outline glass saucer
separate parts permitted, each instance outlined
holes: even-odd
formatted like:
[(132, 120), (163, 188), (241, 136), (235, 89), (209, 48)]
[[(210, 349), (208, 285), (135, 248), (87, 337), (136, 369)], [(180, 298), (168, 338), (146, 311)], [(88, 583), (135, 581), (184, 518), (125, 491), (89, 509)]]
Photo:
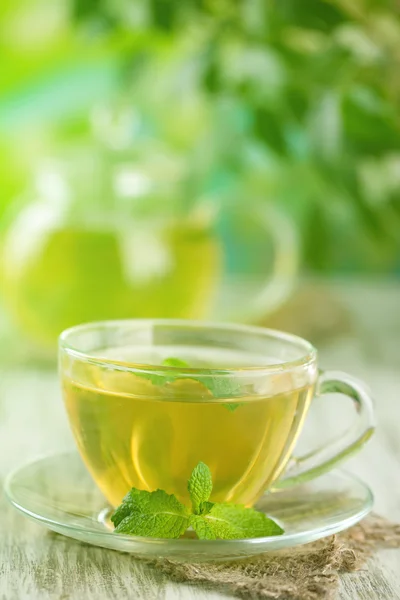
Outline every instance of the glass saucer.
[(282, 536), (239, 540), (200, 540), (189, 537), (175, 540), (137, 537), (114, 534), (107, 522), (111, 509), (89, 475), (78, 454), (74, 452), (46, 457), (24, 466), (9, 475), (5, 484), (5, 492), (10, 502), (25, 515), (56, 532), (93, 545), (130, 553), (141, 557), (153, 559), (165, 557), (174, 560), (192, 562), (216, 560), (232, 560), (307, 543), (346, 529), (364, 517), (372, 509), (373, 497), (368, 487), (354, 476), (339, 470), (326, 474), (309, 483), (264, 495), (256, 507), (278, 520), (286, 532)]

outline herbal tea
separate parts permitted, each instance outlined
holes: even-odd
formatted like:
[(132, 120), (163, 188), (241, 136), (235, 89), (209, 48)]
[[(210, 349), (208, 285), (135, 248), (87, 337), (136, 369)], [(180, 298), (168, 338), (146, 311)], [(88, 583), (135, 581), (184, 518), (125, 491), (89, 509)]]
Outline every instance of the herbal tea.
[[(184, 503), (190, 504), (186, 483), (194, 467), (201, 461), (210, 467), (214, 483), (212, 500), (216, 502), (232, 502), (252, 505), (266, 488), (282, 473), (291, 454), (312, 397), (312, 385), (282, 393), (275, 393), (273, 388), (269, 394), (220, 400), (213, 397), (212, 386), (196, 380), (180, 378), (177, 370), (173, 377), (130, 373), (126, 368), (128, 363), (160, 365), (170, 357), (177, 357), (192, 367), (217, 369), (265, 365), (265, 357), (229, 350), (186, 347), (157, 347), (151, 348), (120, 348), (100, 354), (118, 364), (121, 371), (81, 362), (68, 378), (64, 373), (63, 388), (66, 406), (74, 435), (83, 458), (94, 479), (112, 505), (117, 506), (131, 487), (152, 491), (158, 488), (174, 494)], [(164, 362), (174, 367), (174, 359)]]
[[(60, 332), (73, 324), (98, 319), (161, 317), (202, 318), (209, 309), (218, 280), (220, 266), (219, 245), (210, 229), (194, 222), (180, 221), (146, 230), (141, 223), (118, 228), (113, 223), (79, 227), (66, 222), (53, 228), (47, 224), (59, 221), (46, 219), (38, 230), (35, 218), (26, 219), (14, 227), (7, 235), (0, 261), (4, 267), (4, 298), (24, 332), (41, 344), (52, 348)], [(26, 222), (35, 224), (35, 236), (25, 231)]]

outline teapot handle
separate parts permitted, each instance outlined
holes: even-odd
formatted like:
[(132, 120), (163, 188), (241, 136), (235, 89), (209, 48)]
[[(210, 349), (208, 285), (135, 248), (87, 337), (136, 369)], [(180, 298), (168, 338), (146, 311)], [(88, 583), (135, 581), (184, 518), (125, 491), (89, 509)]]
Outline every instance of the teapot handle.
[(252, 206), (252, 218), (262, 225), (272, 243), (273, 253), (272, 267), (260, 291), (237, 312), (230, 316), (230, 320), (245, 322), (253, 322), (261, 319), (275, 310), (286, 300), (293, 288), (298, 270), (300, 257), (298, 233), (292, 220), (278, 207), (269, 203), (263, 203)]

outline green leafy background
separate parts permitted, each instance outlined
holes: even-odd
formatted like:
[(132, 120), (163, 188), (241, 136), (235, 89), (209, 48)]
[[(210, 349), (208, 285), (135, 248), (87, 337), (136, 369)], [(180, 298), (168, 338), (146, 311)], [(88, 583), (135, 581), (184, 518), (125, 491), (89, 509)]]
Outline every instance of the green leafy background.
[(201, 181), (242, 181), (249, 197), (259, 195), (267, 202), (279, 204), (293, 219), (301, 236), (304, 271), (389, 273), (399, 271), (400, 229), (400, 161), (399, 110), (400, 6), (396, 0), (184, 0), (53, 0), (2, 0), (0, 15), (1, 86), (0, 91), (0, 223), (9, 205), (30, 180), (35, 161), (44, 153), (77, 140), (107, 141), (126, 135), (125, 144), (140, 142), (143, 147), (168, 149), (173, 156), (184, 157)]

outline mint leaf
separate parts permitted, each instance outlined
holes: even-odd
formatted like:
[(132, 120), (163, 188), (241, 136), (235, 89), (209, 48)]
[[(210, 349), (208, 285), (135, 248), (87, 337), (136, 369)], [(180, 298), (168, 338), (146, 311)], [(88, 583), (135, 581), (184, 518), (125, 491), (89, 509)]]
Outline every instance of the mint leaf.
[(121, 504), (114, 512), (111, 517), (111, 520), (116, 528), (126, 517), (128, 517), (135, 509), (137, 496), (141, 495), (141, 490), (135, 489), (137, 488), (132, 488), (126, 495), (123, 500)]
[(194, 513), (199, 514), (202, 510), (202, 505), (209, 500), (212, 490), (212, 479), (211, 472), (208, 466), (200, 461), (193, 471), (188, 482), (188, 489), (190, 496)]
[(228, 403), (226, 404), (223, 405), (231, 412), (234, 412), (237, 408), (243, 404), (244, 403)]
[(240, 539), (280, 535), (284, 532), (277, 523), (263, 513), (244, 506), (226, 503), (215, 503), (208, 501), (212, 491), (212, 479), (210, 470), (208, 466), (201, 462), (194, 469), (188, 482), (188, 488), (192, 504), (192, 512), (185, 506), (179, 502), (175, 496), (169, 494), (162, 490), (157, 490), (153, 492), (144, 491), (133, 488), (124, 498), (120, 506), (116, 509), (111, 518), (117, 533), (164, 538), (179, 538), (190, 525), (200, 539)]
[[(198, 380), (210, 390), (214, 397), (223, 398), (229, 398), (241, 392), (241, 386), (235, 380), (223, 377), (214, 377), (220, 372), (216, 371), (213, 371), (213, 375), (202, 377)], [(208, 371), (202, 371), (206, 373)]]
[(178, 538), (185, 532), (189, 525), (189, 520), (190, 514), (188, 509), (176, 499), (174, 495), (167, 494), (164, 490), (159, 490), (152, 492), (137, 490), (133, 488), (130, 493), (130, 497), (124, 502), (126, 508), (130, 507), (130, 513), (121, 520), (120, 517), (126, 513), (120, 508), (116, 510), (112, 518), (114, 523), (118, 522), (115, 531), (118, 533), (149, 537), (170, 538)]
[(184, 368), (188, 368), (190, 365), (186, 362), (178, 358), (171, 357), (164, 360), (162, 363), (163, 366), (179, 367)]
[(161, 375), (162, 374), (155, 373), (137, 372), (134, 374), (138, 377), (149, 380), (153, 385), (158, 386), (162, 386), (166, 384), (166, 383), (170, 383), (176, 380), (176, 375), (166, 373)]
[[(162, 373), (153, 373), (137, 372), (136, 375), (151, 381), (153, 385), (160, 386), (173, 382), (179, 379), (193, 379), (204, 385), (212, 394), (216, 398), (229, 398), (241, 392), (240, 384), (231, 379), (220, 377), (215, 377), (220, 371), (209, 371), (210, 375), (207, 375), (207, 370), (203, 370), (202, 375), (198, 378), (182, 373), (177, 374), (175, 371), (166, 371)], [(178, 368), (187, 368), (191, 367), (188, 363), (178, 358), (172, 357), (166, 359), (162, 362), (162, 366)], [(229, 403), (222, 405), (232, 412), (236, 410), (242, 403)]]
[[(153, 373), (137, 372), (136, 375), (145, 379), (149, 380), (152, 384), (157, 386), (161, 386), (167, 383), (171, 383), (183, 377), (182, 375), (178, 375), (173, 371), (169, 372), (168, 371), (161, 373)], [(178, 367), (185, 368), (189, 367), (188, 363), (182, 360), (177, 358), (172, 357), (166, 359), (162, 362), (162, 366)]]
[(217, 535), (212, 525), (205, 519), (203, 515), (196, 515), (194, 514), (190, 516), (190, 525), (197, 535), (200, 540), (213, 540), (217, 539)]
[(263, 513), (257, 511), (251, 508), (247, 508), (242, 505), (238, 505), (226, 503), (215, 503), (212, 507), (208, 514), (198, 515), (192, 515), (190, 519), (190, 524), (200, 539), (241, 539), (281, 535), (284, 531), (278, 524)]

